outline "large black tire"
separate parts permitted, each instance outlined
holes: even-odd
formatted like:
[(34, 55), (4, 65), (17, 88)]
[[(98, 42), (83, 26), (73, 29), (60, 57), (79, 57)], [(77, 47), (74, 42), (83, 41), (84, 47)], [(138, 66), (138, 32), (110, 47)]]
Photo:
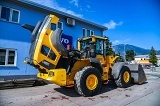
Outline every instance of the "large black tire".
[[(97, 92), (98, 94), (99, 88), (100, 90), (102, 84), (101, 75), (98, 69), (95, 68), (91, 66), (87, 66), (85, 67), (76, 73), (74, 79), (75, 82), (74, 83), (75, 90), (81, 95), (84, 96), (92, 96), (96, 94)], [(87, 79), (91, 76), (94, 76), (93, 80), (95, 78), (97, 83), (95, 84), (94, 85), (93, 89), (89, 89), (86, 84), (87, 84), (88, 79), (87, 81)]]
[[(130, 70), (127, 66), (123, 66), (120, 72), (119, 76), (117, 80), (115, 80), (117, 86), (123, 88), (129, 87), (131, 82), (131, 74)], [(127, 77), (128, 78), (125, 77), (126, 75)]]

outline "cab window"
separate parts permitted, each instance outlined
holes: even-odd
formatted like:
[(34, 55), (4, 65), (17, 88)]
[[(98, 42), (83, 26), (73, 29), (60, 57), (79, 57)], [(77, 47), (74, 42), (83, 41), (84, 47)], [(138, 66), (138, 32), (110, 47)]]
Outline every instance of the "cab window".
[(96, 53), (99, 54), (104, 54), (106, 51), (106, 45), (105, 40), (101, 39), (96, 39)]
[(55, 60), (56, 56), (55, 53), (51, 50), (52, 49), (47, 47), (47, 46), (42, 45), (41, 52), (42, 54), (49, 58), (53, 60)]
[(89, 39), (81, 41), (81, 46), (80, 50), (84, 50), (85, 47), (90, 45), (88, 44), (91, 42), (91, 38), (89, 38)]

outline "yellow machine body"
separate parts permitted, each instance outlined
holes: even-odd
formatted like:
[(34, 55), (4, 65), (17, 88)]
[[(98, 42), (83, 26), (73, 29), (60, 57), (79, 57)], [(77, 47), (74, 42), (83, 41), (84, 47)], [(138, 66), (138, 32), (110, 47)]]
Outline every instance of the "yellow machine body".
[(66, 84), (66, 70), (64, 69), (54, 69), (52, 70), (53, 69), (49, 70), (49, 72), (47, 74), (38, 72), (37, 77), (41, 78), (42, 79), (47, 80), (52, 83), (54, 83), (61, 86), (65, 86)]
[[(52, 46), (50, 38), (51, 34), (55, 32), (49, 28), (50, 24), (57, 24), (59, 19), (59, 18), (53, 15), (49, 15), (49, 20), (48, 18), (47, 24), (46, 22), (43, 28), (40, 33), (36, 48), (35, 47), (35, 52), (33, 58), (33, 60), (36, 60), (32, 62), (34, 62), (35, 66), (36, 65), (41, 62), (41, 61), (45, 59), (47, 61), (54, 64), (57, 64), (60, 57), (61, 56), (58, 52), (54, 47), (55, 46)], [(53, 60), (49, 58), (48, 57), (49, 54), (47, 54), (47, 57), (40, 52), (42, 47), (42, 45), (44, 45), (50, 49), (51, 52), (51, 50), (54, 51), (55, 55), (56, 55), (56, 59), (54, 60)], [(43, 67), (40, 65), (39, 64), (40, 68), (42, 68), (46, 69), (47, 73), (49, 71), (45, 68), (47, 67)]]
[[(67, 59), (69, 57), (61, 55), (61, 53), (53, 46), (51, 36), (55, 36), (52, 34), (56, 31), (51, 29), (51, 25), (53, 24), (57, 24), (59, 19), (59, 18), (54, 15), (49, 15), (47, 18), (47, 19), (43, 26), (40, 30), (41, 30), (38, 36), (37, 41), (32, 58), (32, 64), (36, 67), (38, 67), (39, 71), (37, 75), (39, 78), (43, 79), (61, 86), (66, 86), (73, 85), (74, 83), (74, 77), (77, 71), (78, 71), (84, 67), (87, 66), (91, 66), (90, 60), (87, 58), (79, 58), (74, 64), (71, 70), (67, 75), (67, 73), (66, 69), (62, 68), (55, 68), (55, 67), (58, 63), (60, 60), (60, 58), (65, 58)], [(96, 57), (100, 62), (103, 67), (102, 78), (102, 80), (108, 80), (110, 77), (111, 79), (111, 69), (114, 63), (114, 60), (118, 57), (108, 56), (97, 54)], [(98, 36), (92, 35), (92, 36), (80, 39), (84, 41), (90, 39), (90, 41), (96, 42), (97, 39), (104, 41), (108, 38)], [(50, 52), (54, 53), (55, 57), (56, 58), (52, 59), (49, 57), (51, 53)], [(78, 50), (82, 49), (80, 41), (78, 41)], [(51, 63), (53, 67), (51, 68), (47, 68), (47, 64), (48, 64)], [(45, 52), (43, 53), (42, 51), (43, 47)], [(46, 48), (46, 52), (45, 50)], [(47, 51), (48, 49), (48, 53)], [(63, 62), (62, 63), (63, 65)]]
[[(27, 61), (26, 59), (25, 62), (35, 67), (39, 70), (37, 77), (48, 81), (52, 83), (54, 83), (60, 86), (70, 86), (75, 85), (78, 87), (76, 80), (78, 81), (79, 76), (86, 79), (85, 80), (87, 81), (84, 81), (81, 86), (86, 86), (86, 88), (84, 88), (90, 90), (85, 93), (85, 91), (83, 88), (77, 88), (78, 91), (82, 91), (78, 89), (80, 89), (84, 90), (84, 93), (80, 92), (81, 95), (88, 95), (92, 95), (92, 92), (97, 90), (95, 90), (99, 85), (101, 81), (107, 81), (113, 78), (117, 80), (119, 76), (119, 73), (123, 73), (123, 67), (124, 69), (124, 74), (122, 78), (124, 79), (126, 83), (130, 83), (131, 74), (130, 73), (128, 68), (126, 67), (132, 67), (130, 66), (125, 66), (125, 64), (124, 63), (120, 63), (115, 65), (115, 60), (119, 57), (117, 56), (107, 56), (106, 53), (106, 42), (107, 38), (105, 37), (97, 36), (93, 35), (79, 39), (78, 40), (78, 50), (74, 49), (68, 49), (68, 50), (62, 45), (61, 41), (61, 37), (62, 30), (60, 29), (52, 29), (52, 26), (54, 26), (58, 23), (59, 19), (59, 18), (54, 15), (48, 15), (43, 21), (38, 23), (34, 29), (28, 25), (27, 24), (24, 28), (28, 29), (32, 31), (32, 35), (30, 51), (29, 53), (30, 57)], [(81, 73), (85, 72), (86, 70), (86, 76), (82, 74)], [(117, 67), (119, 67), (118, 71), (117, 72)], [(87, 92), (90, 92), (90, 94), (87, 94)], [(137, 82), (139, 81), (137, 77)], [(135, 69), (134, 67), (131, 69)], [(144, 83), (145, 79), (143, 79)], [(83, 85), (84, 82), (85, 85)]]

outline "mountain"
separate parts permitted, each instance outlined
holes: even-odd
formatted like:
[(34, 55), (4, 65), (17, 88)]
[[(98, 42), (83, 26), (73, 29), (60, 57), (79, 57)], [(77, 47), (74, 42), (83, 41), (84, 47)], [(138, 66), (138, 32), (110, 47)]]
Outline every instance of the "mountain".
[[(113, 46), (113, 50), (117, 53), (119, 52), (123, 57), (124, 55), (124, 51), (131, 50), (133, 50), (136, 54), (137, 55), (145, 55), (150, 53), (150, 49), (146, 49), (132, 45), (127, 44), (123, 45), (125, 44), (121, 44)], [(160, 55), (160, 50), (158, 50), (157, 53), (157, 55)]]

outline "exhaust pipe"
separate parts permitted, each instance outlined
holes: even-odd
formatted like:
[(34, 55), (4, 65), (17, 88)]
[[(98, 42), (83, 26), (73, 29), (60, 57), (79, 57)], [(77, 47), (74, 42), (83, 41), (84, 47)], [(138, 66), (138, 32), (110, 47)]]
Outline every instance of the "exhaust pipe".
[(33, 32), (33, 31), (35, 27), (36, 26), (34, 26), (27, 24), (23, 24), (22, 27), (29, 30), (29, 31)]

